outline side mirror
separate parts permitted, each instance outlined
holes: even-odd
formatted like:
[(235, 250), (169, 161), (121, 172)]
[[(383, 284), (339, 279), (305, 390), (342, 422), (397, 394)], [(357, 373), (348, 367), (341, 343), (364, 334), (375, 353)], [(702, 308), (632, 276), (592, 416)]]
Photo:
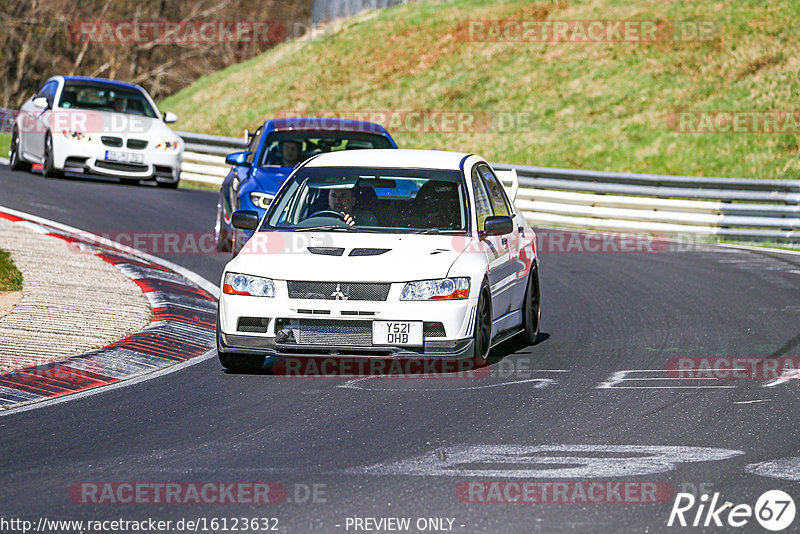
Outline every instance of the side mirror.
[(226, 164), (232, 165), (245, 166), (250, 166), (250, 164), (247, 160), (251, 153), (250, 151), (244, 151), (242, 152), (238, 152), (232, 153), (227, 155), (225, 160)]
[(506, 235), (513, 232), (513, 221), (511, 217), (507, 216), (490, 216), (485, 219), (483, 233), (484, 236)]
[(50, 107), (49, 103), (45, 97), (35, 97), (33, 100), (33, 105), (38, 108), (41, 109), (47, 109)]
[(163, 116), (163, 121), (166, 123), (172, 123), (177, 122), (178, 118), (178, 117), (175, 113), (171, 112), (165, 112)]
[(242, 210), (238, 210), (233, 213), (231, 222), (235, 228), (243, 230), (255, 231), (258, 228), (259, 218), (257, 211)]

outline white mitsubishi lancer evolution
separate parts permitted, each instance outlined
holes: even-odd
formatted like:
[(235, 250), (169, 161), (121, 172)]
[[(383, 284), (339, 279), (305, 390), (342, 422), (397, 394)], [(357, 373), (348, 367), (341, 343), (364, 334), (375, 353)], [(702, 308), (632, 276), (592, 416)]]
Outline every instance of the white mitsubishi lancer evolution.
[[(223, 366), (231, 370), (259, 369), (267, 356), (470, 359), (476, 367), (486, 364), (490, 348), (513, 335), (522, 335), (527, 343), (534, 343), (540, 328), (540, 298), (535, 234), (512, 202), (517, 189), (516, 174), (495, 172), (485, 160), (473, 154), (417, 150), (354, 150), (319, 154), (297, 167), (283, 185), (260, 222), (255, 212), (234, 212), (233, 225), (256, 233), (226, 266), (222, 276), (217, 325), (218, 355)], [(512, 180), (511, 200), (499, 178)]]

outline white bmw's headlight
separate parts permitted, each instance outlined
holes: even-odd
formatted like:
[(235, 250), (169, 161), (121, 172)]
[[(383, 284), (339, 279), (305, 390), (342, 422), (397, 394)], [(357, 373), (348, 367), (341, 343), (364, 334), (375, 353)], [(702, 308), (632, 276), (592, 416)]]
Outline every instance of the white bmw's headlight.
[(406, 284), (401, 293), (401, 300), (430, 300), (453, 299), (463, 299), (468, 298), (469, 294), (470, 282), (469, 278), (464, 277), (462, 278), (451, 278), (410, 282)]
[(70, 131), (65, 130), (61, 132), (63, 136), (68, 139), (73, 140), (87, 142), (92, 140), (89, 134), (84, 132)]
[(228, 272), (225, 275), (223, 285), (223, 294), (244, 295), (263, 297), (275, 297), (275, 291), (274, 282), (270, 279), (256, 276)]
[(253, 204), (257, 207), (264, 209), (268, 208), (274, 196), (263, 193), (257, 192), (251, 192), (250, 195), (250, 199)]
[(179, 141), (169, 140), (163, 140), (156, 144), (156, 149), (162, 151), (173, 151), (179, 149)]

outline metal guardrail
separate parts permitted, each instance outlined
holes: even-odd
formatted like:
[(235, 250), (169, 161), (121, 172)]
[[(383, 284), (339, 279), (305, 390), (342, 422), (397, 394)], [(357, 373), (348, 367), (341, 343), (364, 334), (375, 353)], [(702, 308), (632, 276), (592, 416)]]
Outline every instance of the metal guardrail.
[[(682, 233), (700, 236), (716, 236), (734, 239), (800, 242), (800, 180), (763, 180), (622, 173), (500, 164), (492, 164), (496, 170), (516, 170), (520, 187), (515, 202), (528, 221), (537, 226), (557, 226), (619, 232)], [(244, 139), (178, 131), (186, 143), (182, 179), (220, 185), (230, 167), (224, 163), (224, 155), (248, 147)]]

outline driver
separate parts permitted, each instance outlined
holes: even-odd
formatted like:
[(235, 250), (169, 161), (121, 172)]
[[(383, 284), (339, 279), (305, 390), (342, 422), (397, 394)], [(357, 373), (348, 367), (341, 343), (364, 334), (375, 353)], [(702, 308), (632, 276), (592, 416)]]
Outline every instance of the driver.
[(356, 204), (356, 197), (352, 189), (330, 189), (328, 195), (328, 205), (331, 210), (341, 213), (346, 224), (353, 226), (356, 224), (367, 226), (374, 226), (378, 225), (378, 219), (370, 210), (360, 209)]
[(281, 150), (282, 161), (281, 166), (286, 167), (293, 167), (300, 162), (300, 144), (296, 141), (286, 141), (282, 143)]

